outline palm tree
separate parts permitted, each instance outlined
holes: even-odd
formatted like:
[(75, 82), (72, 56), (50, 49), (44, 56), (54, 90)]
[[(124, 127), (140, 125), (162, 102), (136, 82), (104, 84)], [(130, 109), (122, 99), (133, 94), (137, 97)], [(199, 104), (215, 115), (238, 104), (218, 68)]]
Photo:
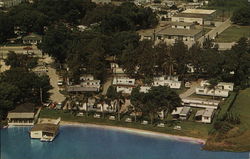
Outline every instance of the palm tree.
[(215, 90), (218, 84), (218, 80), (216, 79), (212, 79), (208, 81), (209, 85), (207, 85), (207, 87), (209, 90), (213, 90), (213, 100), (215, 95)]
[(168, 55), (167, 56), (166, 60), (162, 65), (162, 66), (164, 70), (166, 75), (168, 73), (169, 76), (171, 77), (173, 73), (174, 69), (175, 64), (176, 66), (176, 62), (174, 58), (172, 57), (170, 52), (166, 54)]
[(122, 92), (118, 92), (117, 94), (116, 92), (115, 98), (117, 107), (118, 115), (118, 119), (120, 122), (120, 112), (121, 104), (125, 102), (125, 98), (123, 97)]
[(97, 100), (97, 103), (101, 103), (102, 111), (102, 118), (104, 118), (104, 112), (105, 114), (104, 109), (104, 104), (105, 104), (107, 100), (106, 96), (102, 95), (100, 95)]

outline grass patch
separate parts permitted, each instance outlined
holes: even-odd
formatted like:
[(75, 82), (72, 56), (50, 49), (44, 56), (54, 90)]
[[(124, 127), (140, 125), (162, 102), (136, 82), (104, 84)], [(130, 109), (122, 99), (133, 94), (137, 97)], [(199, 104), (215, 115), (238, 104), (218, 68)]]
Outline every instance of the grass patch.
[[(250, 101), (250, 88), (248, 88), (244, 90), (241, 90), (235, 100), (230, 109), (230, 106), (228, 106), (230, 110), (231, 111), (240, 115), (241, 124), (237, 125), (225, 135), (225, 139), (219, 142), (214, 141), (214, 136), (211, 136), (208, 141), (206, 147), (206, 149), (213, 150), (218, 150), (239, 151), (250, 151), (250, 109), (249, 105)], [(229, 102), (224, 104), (224, 106), (230, 105), (229, 104)], [(223, 111), (226, 111), (226, 107), (225, 110)]]
[[(123, 119), (120, 121), (115, 120), (115, 121), (108, 120), (107, 118), (103, 119), (99, 119), (93, 118), (93, 114), (88, 116), (84, 115), (83, 117), (77, 117), (72, 114), (72, 113), (61, 110), (42, 109), (41, 113), (40, 114), (40, 118), (56, 118), (61, 117), (62, 121), (67, 121), (85, 123), (97, 124), (102, 125), (106, 125), (124, 127), (140, 129), (169, 134), (185, 136), (207, 139), (209, 130), (210, 130), (211, 126), (207, 124), (197, 123), (189, 121), (178, 121), (173, 124), (172, 123), (171, 121), (167, 121), (165, 128), (160, 128), (153, 125), (143, 125), (138, 122), (136, 124), (135, 122), (129, 123), (124, 122)], [(182, 130), (173, 130), (173, 125), (179, 125), (182, 127)]]
[(220, 104), (220, 110), (217, 116), (217, 118), (222, 118), (229, 110), (233, 104), (237, 95), (237, 94), (236, 92), (232, 92), (228, 98)]
[(250, 26), (245, 26), (233, 25), (231, 26), (219, 35), (218, 38), (215, 39), (215, 42), (226, 42), (224, 43), (234, 42), (238, 41), (241, 37), (250, 37)]

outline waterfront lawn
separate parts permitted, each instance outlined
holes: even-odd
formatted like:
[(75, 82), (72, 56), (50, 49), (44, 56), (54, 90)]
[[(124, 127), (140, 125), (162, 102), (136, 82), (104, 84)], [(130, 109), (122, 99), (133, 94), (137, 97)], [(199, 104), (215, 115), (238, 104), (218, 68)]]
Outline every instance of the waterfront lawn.
[(220, 42), (225, 43), (236, 42), (242, 37), (250, 37), (250, 26), (245, 26), (233, 25), (231, 26), (219, 35), (218, 38), (215, 39), (215, 42)]
[(230, 110), (231, 111), (240, 115), (240, 118), (241, 124), (237, 125), (232, 129), (227, 132), (221, 140), (222, 141), (216, 141), (216, 137), (215, 136), (211, 136), (208, 141), (208, 144), (206, 145), (206, 149), (213, 150), (218, 150), (239, 151), (250, 151), (250, 104), (249, 106), (250, 100), (250, 88), (246, 88), (248, 89), (242, 90), (240, 91), (238, 96), (237, 97)]
[[(146, 130), (164, 133), (169, 134), (185, 136), (194, 137), (203, 139), (207, 139), (209, 130), (211, 129), (211, 124), (206, 124), (198, 123), (190, 121), (173, 121), (173, 122), (167, 119), (165, 128), (156, 127), (154, 124), (154, 126), (149, 124), (147, 125), (143, 125), (138, 122), (136, 124), (135, 122), (129, 123), (124, 122), (123, 119), (120, 121), (115, 120), (115, 121), (108, 120), (106, 116), (105, 119), (100, 118), (100, 119), (93, 118), (93, 115), (86, 116), (85, 113), (83, 117), (77, 117), (72, 114), (73, 113), (62, 111), (64, 110), (58, 110), (46, 109), (46, 108), (41, 110), (40, 114), (40, 118), (56, 118), (61, 117), (62, 121), (67, 121), (85, 123), (95, 124), (104, 125), (116, 126), (133, 128)], [(176, 125), (177, 125), (181, 126), (182, 130), (175, 130), (172, 128)]]
[(242, 90), (237, 97), (232, 107), (231, 111), (232, 111), (240, 115), (241, 125), (240, 123), (237, 133), (239, 133), (235, 136), (233, 136), (233, 133), (231, 138), (227, 139), (227, 142), (229, 142), (235, 145), (236, 150), (242, 151), (247, 150), (245, 151), (250, 151), (250, 88), (247, 88), (249, 89)]

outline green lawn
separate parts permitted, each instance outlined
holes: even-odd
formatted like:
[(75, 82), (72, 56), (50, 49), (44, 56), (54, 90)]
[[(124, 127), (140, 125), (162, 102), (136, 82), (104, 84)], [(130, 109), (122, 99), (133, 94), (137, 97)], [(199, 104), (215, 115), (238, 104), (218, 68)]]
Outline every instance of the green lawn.
[(182, 130), (173, 130), (173, 126), (170, 121), (167, 121), (167, 124), (165, 128), (161, 128), (148, 124), (150, 125), (141, 125), (141, 124), (137, 122), (129, 123), (125, 123), (123, 118), (122, 121), (113, 121), (106, 119), (108, 118), (102, 119), (97, 119), (93, 118), (93, 115), (78, 117), (73, 116), (71, 113), (60, 110), (42, 109), (41, 113), (40, 114), (40, 118), (56, 118), (61, 117), (63, 121), (68, 121), (84, 123), (90, 123), (94, 124), (107, 125), (125, 127), (134, 128), (152, 131), (170, 134), (185, 136), (207, 139), (209, 130), (210, 130), (211, 126), (212, 125), (206, 124), (198, 123), (190, 121), (183, 121), (175, 123), (174, 125), (180, 125), (182, 128)]
[(240, 115), (241, 124), (237, 125), (232, 129), (229, 131), (224, 135), (225, 137), (222, 141), (218, 142), (214, 141), (214, 137), (212, 136), (210, 137), (208, 143), (210, 143), (206, 145), (207, 149), (214, 150), (218, 150), (239, 151), (250, 151), (250, 88), (246, 88), (248, 89), (242, 90), (240, 91), (238, 97), (237, 95), (236, 99), (231, 108), (230, 111), (234, 112)]
[(245, 26), (233, 25), (227, 29), (218, 36), (219, 37), (215, 39), (215, 42), (226, 42), (224, 43), (230, 42), (234, 42), (238, 41), (241, 37), (250, 37), (250, 26)]

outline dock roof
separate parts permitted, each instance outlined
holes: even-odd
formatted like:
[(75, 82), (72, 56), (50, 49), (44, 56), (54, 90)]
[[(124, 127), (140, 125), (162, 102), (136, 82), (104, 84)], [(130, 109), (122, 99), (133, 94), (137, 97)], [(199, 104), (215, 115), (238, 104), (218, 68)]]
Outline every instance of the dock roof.
[(34, 125), (30, 131), (32, 132), (33, 131), (39, 131), (51, 133), (57, 133), (55, 132), (59, 129), (59, 125), (53, 124), (38, 124)]

